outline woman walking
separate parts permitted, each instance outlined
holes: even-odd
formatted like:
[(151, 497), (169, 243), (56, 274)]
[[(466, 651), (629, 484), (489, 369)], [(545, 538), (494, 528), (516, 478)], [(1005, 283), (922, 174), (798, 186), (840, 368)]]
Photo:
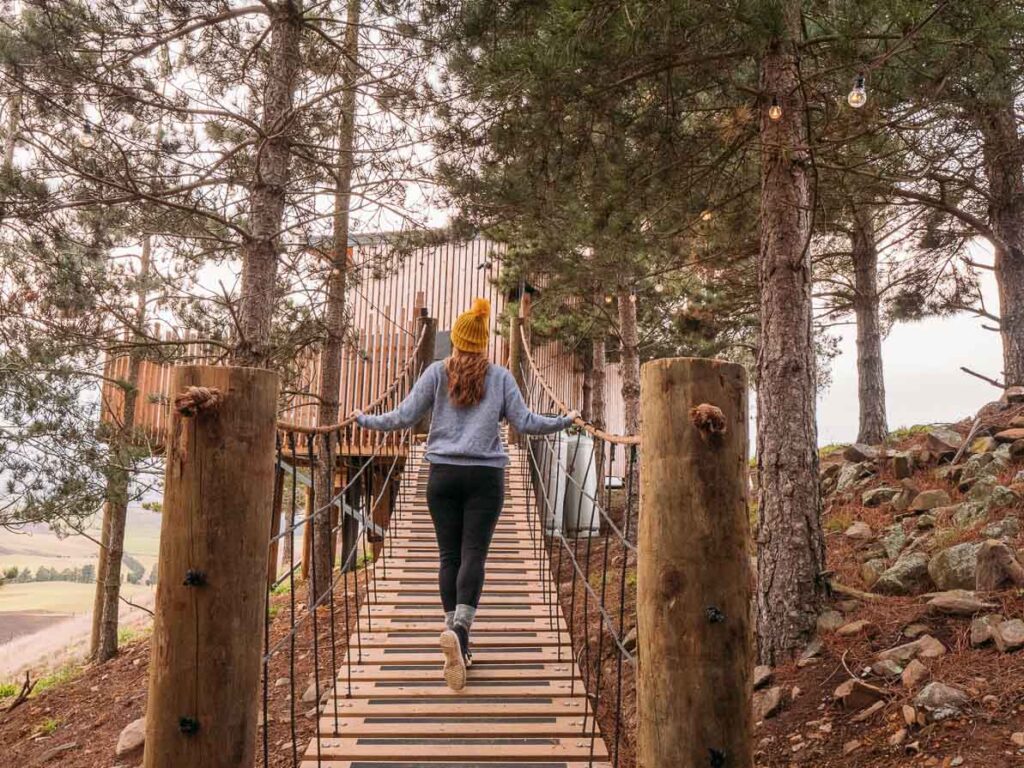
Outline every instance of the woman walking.
[(561, 431), (572, 424), (577, 413), (553, 418), (530, 412), (511, 373), (505, 367), (490, 365), (487, 359), (490, 305), (486, 299), (476, 298), (470, 310), (458, 316), (451, 333), (453, 355), (426, 368), (409, 394), (395, 410), (379, 415), (356, 414), (360, 427), (389, 431), (412, 427), (432, 408), (432, 416), (425, 457), (430, 464), (427, 499), (440, 553), (439, 588), (445, 615), (445, 628), (439, 640), (445, 658), (444, 675), (447, 685), (458, 691), (466, 685), (466, 668), (470, 665), (469, 636), (484, 584), (486, 556), (504, 502), (504, 477), (508, 459), (500, 438), (499, 423), (503, 418), (519, 433), (540, 435)]

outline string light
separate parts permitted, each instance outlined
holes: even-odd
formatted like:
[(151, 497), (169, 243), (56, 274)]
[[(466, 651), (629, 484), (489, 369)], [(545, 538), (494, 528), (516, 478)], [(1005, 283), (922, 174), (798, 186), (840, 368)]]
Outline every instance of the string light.
[(867, 100), (867, 96), (865, 84), (865, 77), (862, 73), (857, 75), (854, 85), (847, 98), (848, 104), (855, 109), (859, 109), (864, 106)]
[(95, 146), (96, 138), (90, 122), (86, 120), (83, 126), (83, 130), (78, 136), (78, 143), (84, 148), (89, 149)]
[(659, 282), (654, 285), (654, 288), (655, 292), (660, 294), (664, 292), (665, 288), (663, 284)]
[(701, 214), (701, 220), (706, 222), (711, 220), (713, 217), (713, 212), (709, 210), (704, 210)]
[(630, 302), (635, 304), (637, 300), (637, 297), (635, 293), (631, 293), (629, 297)]
[(771, 104), (768, 110), (768, 117), (773, 121), (779, 121), (782, 117), (783, 113), (782, 108), (779, 103), (777, 97), (773, 96)]
[(606, 295), (604, 301), (605, 299), (605, 303), (609, 305), (613, 303), (613, 297), (610, 295)]

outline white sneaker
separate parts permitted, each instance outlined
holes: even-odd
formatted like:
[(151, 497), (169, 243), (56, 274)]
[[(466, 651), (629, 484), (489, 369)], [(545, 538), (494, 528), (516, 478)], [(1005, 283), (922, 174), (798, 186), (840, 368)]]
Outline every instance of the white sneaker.
[(441, 649), (445, 657), (444, 669), (443, 673), (446, 684), (455, 691), (461, 691), (466, 685), (467, 671), (464, 654), (459, 637), (454, 630), (447, 629), (441, 633), (439, 640)]

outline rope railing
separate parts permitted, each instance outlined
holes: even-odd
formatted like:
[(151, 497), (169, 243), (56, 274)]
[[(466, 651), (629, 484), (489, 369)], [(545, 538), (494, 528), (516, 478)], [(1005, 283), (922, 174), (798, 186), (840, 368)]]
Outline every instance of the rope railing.
[[(342, 448), (355, 417), (348, 417), (337, 423), (312, 428), (279, 420), (276, 456), (277, 483), (270, 541), (270, 563), (264, 605), (265, 613), (262, 662), (262, 718), (260, 764), (268, 768), (327, 766), (330, 760), (322, 748), (322, 738), (339, 735), (339, 698), (352, 698), (355, 683), (353, 668), (363, 660), (363, 636), (373, 630), (377, 577), (387, 578), (386, 557), (377, 565), (378, 554), (394, 539), (402, 508), (396, 489), (413, 442), (411, 429), (402, 431), (397, 441), (382, 433), (370, 433), (371, 444), (358, 456), (345, 455)], [(426, 336), (425, 326), (408, 358), (386, 390), (361, 410), (391, 410), (408, 392), (421, 372), (420, 350)], [(316, 550), (323, 546), (321, 521), (330, 516), (331, 575), (320, 595), (310, 593), (318, 583)], [(331, 474), (343, 473), (342, 482), (326, 492), (318, 487), (325, 457), (338, 465)], [(300, 509), (300, 485), (307, 489), (305, 508)], [(280, 564), (277, 552), (283, 544), (285, 552)]]
[[(580, 724), (582, 736), (590, 740), (589, 767), (609, 761), (599, 757), (598, 739), (603, 737), (614, 768), (635, 767), (635, 692), (636, 666), (634, 621), (636, 606), (636, 526), (639, 504), (637, 483), (639, 437), (612, 434), (578, 418), (571, 433), (526, 438), (528, 478), (535, 492), (527, 498), (536, 505), (536, 522), (554, 584), (555, 613), (560, 605), (589, 706)], [(568, 413), (570, 408), (537, 370), (524, 335), (520, 376), (528, 405), (535, 411)]]

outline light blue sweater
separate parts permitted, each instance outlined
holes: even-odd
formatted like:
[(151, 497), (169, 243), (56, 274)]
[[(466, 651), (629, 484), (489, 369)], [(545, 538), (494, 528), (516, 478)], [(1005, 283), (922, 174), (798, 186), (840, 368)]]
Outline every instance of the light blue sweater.
[(504, 367), (490, 365), (486, 373), (483, 399), (474, 406), (456, 407), (448, 398), (448, 379), (444, 362), (438, 361), (429, 366), (419, 378), (410, 393), (396, 409), (380, 415), (360, 415), (357, 420), (359, 425), (367, 429), (393, 431), (412, 427), (433, 407), (426, 457), (431, 463), (501, 467), (507, 466), (508, 458), (500, 440), (499, 423), (503, 417), (519, 433), (542, 435), (556, 432), (571, 426), (572, 420), (569, 416), (548, 417), (533, 413), (527, 407), (510, 371)]

